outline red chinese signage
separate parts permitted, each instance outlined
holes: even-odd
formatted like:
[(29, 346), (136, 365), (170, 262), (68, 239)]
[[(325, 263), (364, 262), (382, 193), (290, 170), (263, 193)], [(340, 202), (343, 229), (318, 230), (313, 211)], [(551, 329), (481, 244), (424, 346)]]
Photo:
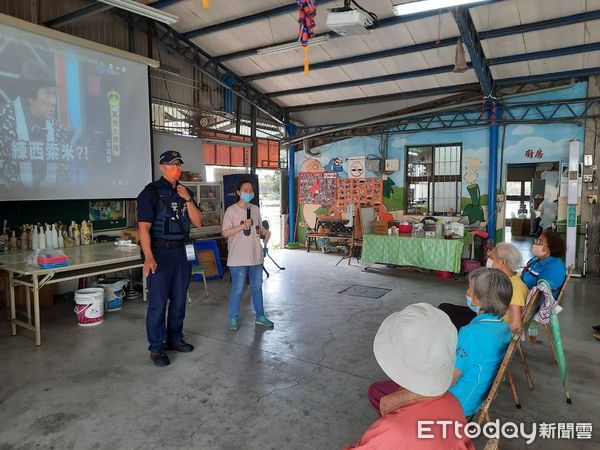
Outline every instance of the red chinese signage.
[(536, 149), (538, 150), (529, 149), (525, 150), (524, 155), (526, 158), (531, 159), (542, 159), (543, 157), (543, 152), (541, 148)]

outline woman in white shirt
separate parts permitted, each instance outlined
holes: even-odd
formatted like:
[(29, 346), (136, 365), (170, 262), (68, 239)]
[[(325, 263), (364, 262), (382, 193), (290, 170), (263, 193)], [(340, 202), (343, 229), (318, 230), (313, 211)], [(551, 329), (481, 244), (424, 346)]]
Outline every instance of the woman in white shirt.
[[(232, 286), (229, 298), (229, 316), (230, 322), (229, 329), (236, 332), (239, 328), (239, 307), (247, 276), (249, 277), (252, 302), (256, 317), (255, 323), (272, 329), (274, 324), (264, 315), (262, 287), (262, 276), (264, 256), (270, 236), (270, 232), (262, 226), (259, 208), (250, 202), (254, 199), (254, 191), (252, 183), (247, 181), (243, 181), (238, 184), (236, 191), (239, 198), (238, 202), (228, 207), (223, 218), (222, 234), (228, 241), (228, 256), (227, 265), (231, 274)], [(261, 247), (260, 238), (264, 237), (264, 249)]]

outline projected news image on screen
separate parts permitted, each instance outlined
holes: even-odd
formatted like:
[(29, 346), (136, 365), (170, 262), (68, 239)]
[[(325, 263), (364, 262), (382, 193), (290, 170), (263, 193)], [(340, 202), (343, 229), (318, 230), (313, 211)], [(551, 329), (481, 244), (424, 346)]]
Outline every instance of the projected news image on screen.
[(0, 200), (86, 199), (107, 198), (134, 198), (151, 179), (149, 102), (147, 69), (145, 65), (105, 53), (73, 45), (15, 28), (0, 25)]

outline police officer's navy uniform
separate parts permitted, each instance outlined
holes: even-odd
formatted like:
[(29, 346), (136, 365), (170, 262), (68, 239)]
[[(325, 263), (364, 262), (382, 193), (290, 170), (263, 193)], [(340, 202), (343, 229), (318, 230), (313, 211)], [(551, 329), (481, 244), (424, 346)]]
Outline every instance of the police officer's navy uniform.
[[(187, 259), (185, 245), (190, 229), (190, 222), (185, 200), (179, 196), (169, 181), (162, 178), (147, 185), (137, 198), (138, 212), (138, 221), (152, 223), (150, 231), (152, 252), (157, 264), (156, 272), (148, 274), (147, 280), (148, 296), (148, 308), (146, 320), (147, 334), (150, 352), (159, 352), (165, 349), (165, 345), (176, 345), (183, 341), (183, 326), (187, 296), (191, 275), (191, 264)], [(165, 328), (165, 312), (167, 304), (169, 298), (167, 319)]]

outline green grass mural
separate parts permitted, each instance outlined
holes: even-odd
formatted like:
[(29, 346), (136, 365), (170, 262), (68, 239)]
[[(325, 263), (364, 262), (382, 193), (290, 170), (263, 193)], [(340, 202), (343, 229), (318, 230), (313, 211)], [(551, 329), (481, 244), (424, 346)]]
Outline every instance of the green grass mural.
[(392, 179), (388, 179), (383, 182), (383, 203), (387, 210), (390, 211), (405, 210), (405, 204), (404, 187), (396, 185)]

